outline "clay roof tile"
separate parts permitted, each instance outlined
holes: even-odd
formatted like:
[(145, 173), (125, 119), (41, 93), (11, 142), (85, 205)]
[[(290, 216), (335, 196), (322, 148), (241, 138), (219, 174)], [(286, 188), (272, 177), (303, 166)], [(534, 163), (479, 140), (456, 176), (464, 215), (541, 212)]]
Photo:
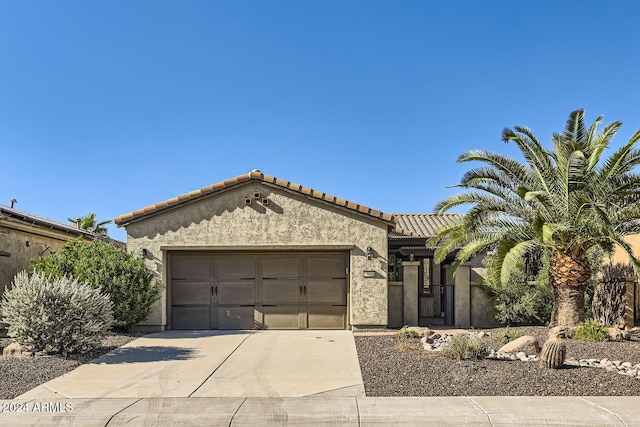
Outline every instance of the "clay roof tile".
[(364, 214), (372, 216), (383, 220), (387, 222), (396, 222), (396, 217), (347, 200), (288, 181), (264, 174), (258, 170), (252, 170), (251, 172), (213, 184), (144, 208), (120, 216), (115, 219), (116, 224), (120, 226), (138, 218), (180, 205), (224, 190), (251, 180), (256, 180), (310, 196), (317, 199)]

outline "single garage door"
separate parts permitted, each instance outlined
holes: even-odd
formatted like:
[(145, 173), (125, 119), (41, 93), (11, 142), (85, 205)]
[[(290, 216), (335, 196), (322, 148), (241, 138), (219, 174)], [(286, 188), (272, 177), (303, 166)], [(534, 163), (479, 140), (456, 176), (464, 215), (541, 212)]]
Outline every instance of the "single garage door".
[(347, 271), (349, 258), (347, 253), (282, 254), (198, 254), (170, 253), (170, 306), (171, 328), (176, 329), (343, 329), (347, 327), (347, 302), (348, 288)]

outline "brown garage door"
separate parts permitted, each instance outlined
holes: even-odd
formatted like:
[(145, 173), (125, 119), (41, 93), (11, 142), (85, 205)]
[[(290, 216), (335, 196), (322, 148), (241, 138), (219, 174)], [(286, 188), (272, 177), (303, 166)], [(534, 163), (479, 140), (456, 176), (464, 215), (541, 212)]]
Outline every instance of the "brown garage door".
[(176, 253), (170, 255), (170, 303), (171, 328), (176, 329), (253, 329), (344, 329), (347, 325), (347, 304), (348, 284), (347, 277), (348, 253), (280, 254), (188, 254)]

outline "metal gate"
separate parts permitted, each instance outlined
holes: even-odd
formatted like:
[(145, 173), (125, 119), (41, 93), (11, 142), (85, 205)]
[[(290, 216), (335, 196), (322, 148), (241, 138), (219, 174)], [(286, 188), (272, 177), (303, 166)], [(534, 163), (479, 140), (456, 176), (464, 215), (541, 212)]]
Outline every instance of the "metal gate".
[(633, 303), (634, 311), (634, 326), (640, 325), (640, 287), (637, 280), (634, 283), (634, 305)]
[(454, 317), (453, 304), (455, 294), (455, 290), (450, 275), (446, 273), (447, 269), (441, 267), (440, 278), (440, 283), (432, 284), (430, 293), (425, 293), (420, 295), (420, 301), (419, 314), (420, 318), (419, 322), (421, 326), (437, 325), (444, 326), (448, 326), (453, 325), (455, 321)]

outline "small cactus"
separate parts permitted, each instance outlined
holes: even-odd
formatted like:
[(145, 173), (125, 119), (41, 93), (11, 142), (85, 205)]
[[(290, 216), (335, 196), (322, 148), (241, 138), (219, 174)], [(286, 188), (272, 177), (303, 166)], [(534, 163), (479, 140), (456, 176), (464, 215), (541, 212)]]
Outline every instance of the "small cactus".
[(547, 368), (560, 369), (564, 363), (566, 355), (566, 345), (564, 339), (557, 335), (549, 338), (544, 345), (541, 354), (540, 359)]

